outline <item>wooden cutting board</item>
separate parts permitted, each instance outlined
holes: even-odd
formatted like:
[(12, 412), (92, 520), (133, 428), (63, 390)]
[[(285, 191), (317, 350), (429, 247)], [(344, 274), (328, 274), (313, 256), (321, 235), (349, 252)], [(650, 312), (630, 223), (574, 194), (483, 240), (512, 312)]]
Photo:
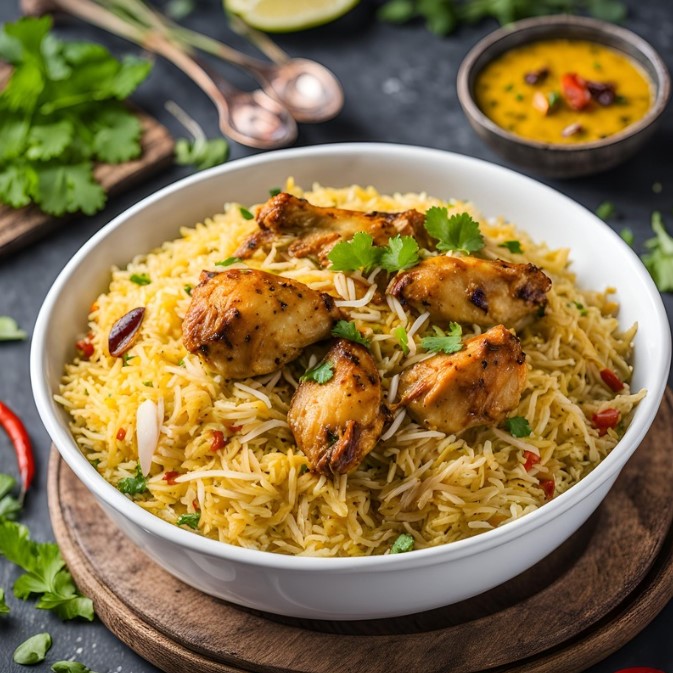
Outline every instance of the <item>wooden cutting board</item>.
[[(172, 162), (174, 143), (167, 129), (149, 115), (138, 112), (143, 131), (141, 140), (142, 154), (138, 159), (120, 164), (97, 164), (94, 169), (94, 175), (108, 194), (115, 194), (148, 177)], [(75, 217), (84, 217), (84, 215), (72, 215), (56, 218), (46, 214), (32, 206), (16, 209), (0, 204), (0, 258), (32, 242)], [(12, 69), (6, 64), (0, 63), (0, 89), (2, 89)]]
[(615, 651), (645, 627), (673, 596), (673, 393), (668, 390), (651, 430), (624, 470), (596, 514), (564, 545), (529, 571), (486, 593), (452, 606), (401, 618), (354, 622), (315, 621), (285, 618), (242, 608), (205, 595), (177, 580), (151, 561), (108, 520), (88, 491), (53, 450), (49, 470), (49, 502), (53, 528), (64, 557), (80, 588), (93, 599), (98, 617), (128, 646), (167, 673), (241, 673), (246, 670), (281, 673), (526, 673), (578, 673)]

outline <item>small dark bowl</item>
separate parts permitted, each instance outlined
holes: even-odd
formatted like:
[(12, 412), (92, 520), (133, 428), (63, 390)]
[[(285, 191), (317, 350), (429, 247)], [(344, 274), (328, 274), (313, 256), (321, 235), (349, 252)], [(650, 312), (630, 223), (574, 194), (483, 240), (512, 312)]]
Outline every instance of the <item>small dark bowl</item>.
[[(560, 15), (524, 20), (497, 30), (480, 41), (465, 57), (458, 72), (457, 87), (459, 100), (471, 125), (482, 139), (508, 160), (535, 173), (549, 177), (562, 178), (577, 177), (605, 171), (623, 162), (634, 154), (653, 133), (670, 97), (671, 81), (665, 64), (651, 45), (632, 32), (612, 24), (588, 18)], [(524, 139), (505, 130), (489, 119), (476, 104), (474, 97), (474, 86), (477, 75), (490, 62), (506, 51), (530, 42), (556, 38), (592, 41), (615, 49), (625, 54), (641, 66), (648, 76), (654, 89), (654, 99), (651, 107), (643, 118), (620, 132), (598, 141), (568, 145), (546, 143)]]

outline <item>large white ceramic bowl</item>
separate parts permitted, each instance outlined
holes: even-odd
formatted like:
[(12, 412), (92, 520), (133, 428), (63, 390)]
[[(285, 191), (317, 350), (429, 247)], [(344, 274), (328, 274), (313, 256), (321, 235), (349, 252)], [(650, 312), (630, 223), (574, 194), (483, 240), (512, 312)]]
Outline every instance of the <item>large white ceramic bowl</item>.
[[(659, 294), (639, 259), (607, 226), (584, 208), (549, 188), (509, 170), (471, 158), (435, 150), (382, 144), (345, 144), (275, 152), (241, 160), (187, 178), (152, 195), (118, 217), (85, 244), (60, 274), (44, 302), (34, 332), (31, 356), (32, 383), (39, 414), (61, 455), (119, 528), (161, 566), (185, 582), (209, 594), (243, 605), (279, 614), (318, 619), (358, 619), (397, 616), (450, 604), (488, 590), (530, 567), (566, 540), (596, 509), (652, 423), (664, 391), (670, 363), (670, 330)], [(288, 175), (306, 187), (317, 181), (328, 186), (373, 185), (383, 192), (410, 191), (473, 200), (487, 216), (503, 215), (551, 246), (570, 246), (579, 284), (596, 289), (617, 286), (621, 326), (640, 323), (635, 345), (633, 388), (649, 389), (621, 442), (587, 478), (538, 510), (514, 522), (470, 539), (404, 554), (359, 558), (319, 558), (293, 557), (244, 549), (207, 539), (158, 519), (133, 503), (102, 478), (79, 451), (69, 431), (67, 414), (53, 400), (65, 364), (73, 355), (73, 342), (86, 328), (86, 315), (93, 300), (108, 284), (111, 265), (124, 265), (134, 256), (178, 235), (178, 230), (220, 210), (227, 200), (250, 204), (266, 200), (269, 188), (283, 183)]]

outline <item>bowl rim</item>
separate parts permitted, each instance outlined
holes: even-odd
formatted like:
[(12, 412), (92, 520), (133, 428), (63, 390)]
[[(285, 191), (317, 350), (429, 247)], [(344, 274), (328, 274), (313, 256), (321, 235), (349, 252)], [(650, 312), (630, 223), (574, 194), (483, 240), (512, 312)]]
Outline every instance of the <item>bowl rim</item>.
[[(589, 151), (613, 146), (636, 135), (651, 125), (663, 114), (671, 94), (671, 77), (664, 61), (652, 45), (633, 31), (611, 23), (588, 17), (568, 15), (552, 15), (521, 20), (498, 29), (487, 35), (471, 48), (461, 63), (457, 75), (457, 95), (465, 114), (475, 123), (504, 140), (532, 149), (564, 153)], [(521, 44), (543, 40), (545, 36), (535, 36), (536, 30), (541, 27), (566, 27), (579, 26), (591, 29), (598, 35), (610, 35), (623, 44), (628, 44), (639, 51), (650, 63), (657, 74), (658, 82), (647, 76), (654, 91), (654, 100), (644, 117), (620, 131), (605, 138), (585, 143), (567, 144), (544, 142), (521, 137), (502, 128), (488, 117), (478, 106), (473, 96), (470, 81), (479, 58), (499, 43), (517, 33), (531, 33), (531, 39)], [(619, 47), (609, 47), (615, 50), (622, 51)]]
[(457, 559), (500, 546), (541, 526), (579, 503), (616, 475), (640, 443), (655, 417), (666, 386), (671, 357), (671, 333), (665, 309), (657, 288), (642, 263), (634, 268), (655, 299), (656, 310), (649, 325), (658, 335), (661, 346), (660, 361), (665, 371), (640, 403), (641, 417), (631, 423), (623, 437), (605, 459), (585, 478), (538, 509), (507, 524), (472, 537), (403, 554), (347, 557), (294, 556), (245, 548), (204, 537), (176, 526), (141, 508), (101, 476), (87, 461), (69, 432), (62, 428), (54, 411), (55, 401), (47, 383), (47, 354), (43, 341), (60, 296), (87, 256), (128, 220), (167, 196), (188, 189), (194, 184), (243, 169), (294, 158), (310, 159), (315, 156), (340, 157), (357, 157), (367, 153), (377, 155), (382, 161), (431, 158), (457, 161), (513, 177), (575, 208), (581, 208), (602, 228), (624, 246), (626, 254), (637, 256), (602, 220), (570, 198), (546, 185), (515, 171), (480, 159), (438, 149), (387, 143), (338, 143), (318, 146), (280, 150), (243, 158), (181, 179), (146, 197), (114, 218), (86, 242), (67, 263), (49, 290), (37, 317), (31, 342), (30, 373), (34, 399), (41, 419), (52, 441), (65, 461), (97, 499), (149, 534), (186, 549), (218, 559), (272, 569), (296, 572), (351, 571), (397, 571), (410, 566), (421, 567)]

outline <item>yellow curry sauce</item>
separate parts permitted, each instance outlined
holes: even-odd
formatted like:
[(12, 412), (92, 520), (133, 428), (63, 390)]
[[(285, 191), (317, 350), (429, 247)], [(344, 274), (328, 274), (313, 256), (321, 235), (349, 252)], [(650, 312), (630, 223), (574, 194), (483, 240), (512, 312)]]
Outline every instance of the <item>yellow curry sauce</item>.
[(537, 141), (558, 144), (591, 142), (619, 132), (643, 117), (652, 104), (652, 87), (644, 71), (624, 54), (600, 44), (577, 40), (556, 39), (531, 43), (506, 52), (487, 65), (477, 78), (475, 86), (476, 101), (482, 111), (500, 127), (522, 137)]

